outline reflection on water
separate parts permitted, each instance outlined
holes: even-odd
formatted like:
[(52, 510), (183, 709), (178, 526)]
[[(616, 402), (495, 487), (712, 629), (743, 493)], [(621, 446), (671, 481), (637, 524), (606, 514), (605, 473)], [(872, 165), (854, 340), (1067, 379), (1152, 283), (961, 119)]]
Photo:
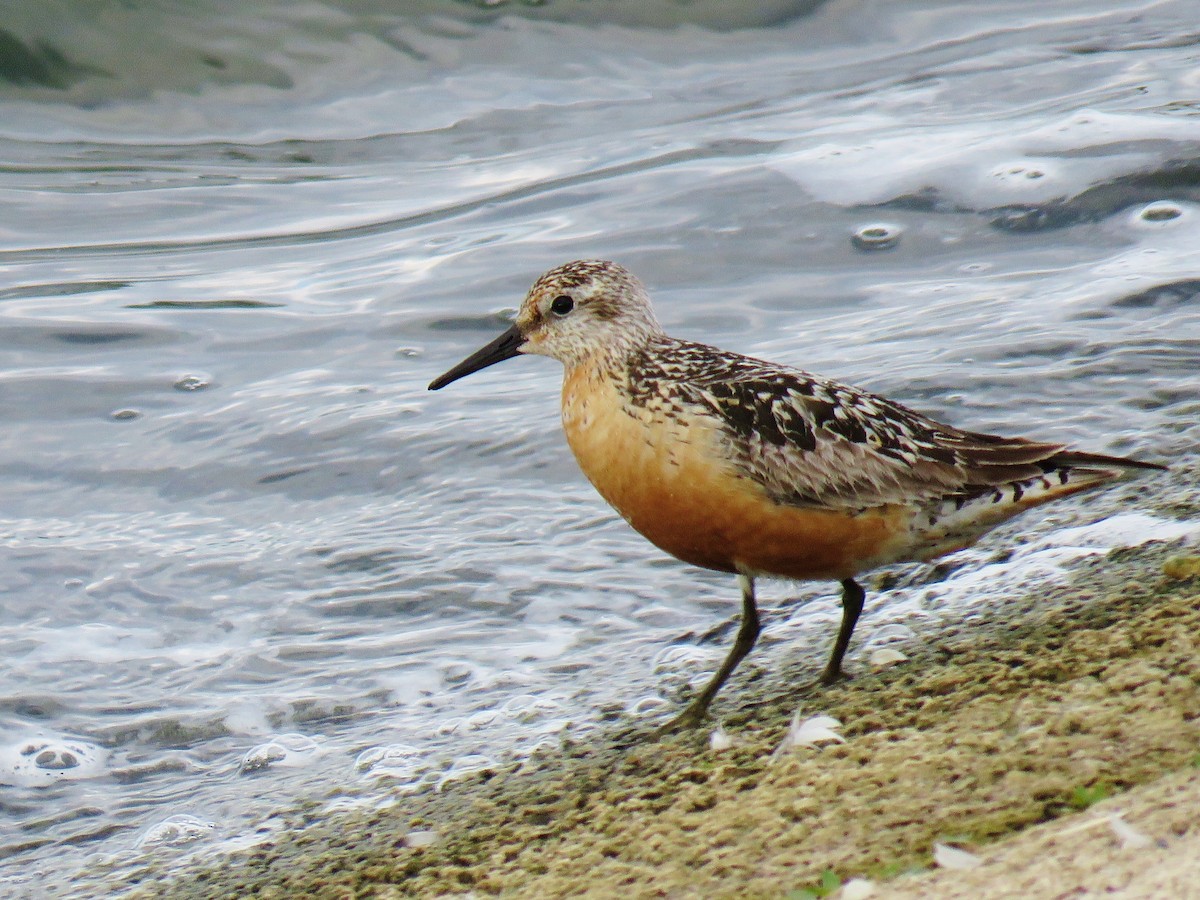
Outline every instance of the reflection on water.
[[(0, 830), (0, 881), (9, 895), (71, 893), (64, 880), (85, 867), (251, 841), (250, 824), (299, 795), (372, 803), (382, 790), (427, 790), (494, 760), (554, 747), (564, 726), (582, 734), (610, 707), (655, 716), (722, 653), (701, 635), (737, 611), (729, 580), (663, 559), (610, 512), (580, 477), (556, 430), (557, 366), (521, 358), (454, 391), (428, 395), (427, 382), (501, 328), (536, 274), (571, 257), (614, 257), (648, 282), (667, 329), (866, 385), (958, 423), (1164, 459), (1195, 452), (1200, 341), (1195, 254), (1200, 188), (1190, 5), (921, 3), (612, 4), (572, 3), (424, 3), (397, 15), (387, 3), (163, 2), (82, 10), (64, 1), (18, 4), (0, 34), (0, 471), (4, 485), (0, 524), (0, 780), (8, 784)], [(826, 585), (775, 588), (774, 652), (821, 657), (837, 606)], [(1033, 535), (1004, 582), (982, 551), (957, 570), (972, 603), (995, 581), (996, 596), (1062, 560), (1053, 525), (1088, 517), (1083, 503), (1021, 527)], [(959, 595), (915, 583), (897, 587), (864, 621), (862, 652)]]

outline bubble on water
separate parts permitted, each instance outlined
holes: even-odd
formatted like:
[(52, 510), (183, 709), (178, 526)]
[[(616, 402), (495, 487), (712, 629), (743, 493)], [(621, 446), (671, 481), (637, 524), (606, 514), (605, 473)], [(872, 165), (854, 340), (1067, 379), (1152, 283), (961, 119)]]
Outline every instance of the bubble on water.
[(561, 703), (547, 697), (540, 697), (533, 695), (519, 695), (508, 700), (501, 708), (501, 712), (506, 716), (519, 722), (528, 724), (543, 718), (548, 715), (563, 714), (565, 710)]
[(239, 774), (247, 774), (264, 770), (273, 767), (297, 768), (305, 766), (322, 753), (320, 744), (314, 739), (304, 735), (291, 733), (278, 736), (253, 748), (245, 754), (239, 767)]
[(701, 648), (689, 645), (668, 646), (655, 655), (652, 665), (652, 671), (656, 674), (683, 674), (690, 675), (699, 669), (703, 669), (711, 664), (715, 659), (715, 654)]
[(116, 421), (126, 421), (136, 419), (141, 417), (142, 413), (136, 409), (128, 408), (114, 410), (109, 417)]
[(638, 698), (628, 708), (628, 713), (633, 716), (638, 717), (643, 717), (652, 715), (662, 710), (662, 708), (669, 705), (668, 701), (661, 696), (653, 695), (649, 695)]
[(560, 721), (552, 734), (543, 734), (531, 739), (517, 741), (512, 750), (513, 756), (519, 759), (557, 754), (563, 745), (563, 739), (568, 727), (566, 721)]
[(406, 783), (413, 782), (430, 769), (423, 753), (415, 747), (405, 744), (393, 744), (369, 748), (358, 755), (353, 766), (367, 778), (387, 778)]
[(1182, 205), (1171, 201), (1155, 201), (1144, 206), (1135, 211), (1133, 217), (1134, 224), (1143, 227), (1162, 227), (1169, 224), (1177, 224), (1177, 221), (1185, 217), (1186, 212)]
[(107, 772), (107, 753), (103, 748), (85, 741), (38, 735), (0, 747), (0, 784), (19, 786), (43, 786), (66, 780), (78, 780), (94, 777)]
[(216, 827), (215, 823), (190, 814), (175, 814), (145, 830), (136, 841), (135, 847), (141, 849), (163, 846), (178, 846), (205, 839), (213, 834)]
[(205, 389), (211, 386), (212, 382), (210, 378), (204, 376), (193, 374), (188, 374), (178, 379), (173, 385), (174, 389), (183, 392), (191, 392)]
[(465, 724), (469, 730), (476, 730), (484, 728), (494, 723), (500, 715), (499, 711), (495, 709), (485, 709), (472, 714), (466, 718)]
[(897, 244), (903, 231), (899, 226), (883, 223), (874, 223), (860, 228), (852, 235), (852, 242), (855, 247), (862, 250), (871, 251), (890, 249)]
[(401, 347), (396, 350), (394, 354), (396, 358), (416, 358), (421, 356), (422, 352), (420, 349), (412, 347)]
[(907, 641), (915, 637), (916, 633), (912, 628), (898, 623), (892, 623), (878, 628), (867, 637), (866, 643), (873, 645), (878, 645), (893, 642)]
[(480, 754), (470, 754), (458, 758), (441, 774), (436, 783), (436, 790), (441, 791), (449, 783), (474, 773), (484, 771), (495, 767), (495, 761), (490, 757)]

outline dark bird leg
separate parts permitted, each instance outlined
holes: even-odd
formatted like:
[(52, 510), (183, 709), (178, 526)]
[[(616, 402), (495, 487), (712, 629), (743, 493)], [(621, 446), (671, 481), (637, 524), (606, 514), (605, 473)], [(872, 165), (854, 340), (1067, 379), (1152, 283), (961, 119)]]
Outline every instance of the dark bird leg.
[(754, 578), (740, 574), (739, 581), (741, 587), (743, 608), (740, 626), (731, 650), (718, 670), (694, 701), (678, 716), (660, 728), (657, 733), (663, 734), (682, 727), (693, 727), (700, 724), (705, 718), (710, 704), (722, 686), (743, 659), (754, 646), (761, 629), (755, 598)]
[(846, 579), (841, 582), (843, 589), (842, 600), (843, 612), (839, 631), (830, 657), (826, 667), (818, 681), (824, 685), (829, 685), (844, 677), (841, 665), (853, 632), (864, 605), (865, 591), (854, 579)]

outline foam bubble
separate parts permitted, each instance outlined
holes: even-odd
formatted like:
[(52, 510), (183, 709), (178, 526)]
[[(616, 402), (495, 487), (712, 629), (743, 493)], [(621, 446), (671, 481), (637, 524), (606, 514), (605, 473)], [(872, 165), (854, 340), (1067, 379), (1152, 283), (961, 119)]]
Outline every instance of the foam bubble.
[(322, 753), (321, 745), (314, 739), (304, 735), (292, 733), (278, 736), (267, 742), (257, 745), (245, 754), (239, 768), (239, 774), (246, 774), (274, 767), (300, 768), (309, 764)]
[(851, 239), (854, 246), (860, 250), (873, 251), (889, 249), (895, 246), (899, 241), (903, 230), (899, 226), (883, 223), (874, 223), (860, 228), (855, 231)]
[(443, 772), (436, 784), (436, 790), (441, 791), (448, 783), (474, 773), (495, 767), (495, 761), (490, 757), (480, 754), (468, 754), (454, 760), (448, 769)]
[(405, 744), (392, 744), (369, 748), (360, 753), (355, 760), (354, 767), (367, 778), (390, 778), (400, 782), (412, 782), (429, 769), (423, 753), (415, 747)]
[(66, 780), (80, 780), (104, 774), (107, 770), (107, 752), (101, 747), (84, 741), (53, 736), (37, 735), (0, 747), (0, 784), (19, 786), (43, 786)]
[(508, 700), (501, 708), (501, 712), (509, 718), (524, 723), (532, 723), (550, 715), (561, 715), (566, 712), (562, 704), (550, 698), (531, 695), (519, 695)]
[(661, 675), (691, 675), (695, 670), (709, 666), (717, 659), (717, 654), (699, 647), (690, 645), (674, 645), (665, 648), (655, 655), (653, 663), (653, 673)]
[(192, 392), (206, 389), (212, 385), (212, 378), (195, 374), (189, 374), (181, 377), (174, 382), (173, 386), (175, 390), (183, 392)]
[(214, 833), (216, 827), (215, 823), (190, 814), (175, 814), (147, 828), (136, 841), (135, 848), (144, 849), (161, 846), (178, 846), (205, 839)]
[(644, 717), (654, 715), (669, 705), (667, 700), (662, 697), (655, 695), (650, 695), (637, 698), (628, 708), (629, 714), (636, 717)]
[(1192, 211), (1183, 204), (1167, 200), (1160, 200), (1145, 205), (1135, 210), (1132, 215), (1131, 223), (1137, 227), (1147, 229), (1158, 229), (1178, 226), (1192, 217)]

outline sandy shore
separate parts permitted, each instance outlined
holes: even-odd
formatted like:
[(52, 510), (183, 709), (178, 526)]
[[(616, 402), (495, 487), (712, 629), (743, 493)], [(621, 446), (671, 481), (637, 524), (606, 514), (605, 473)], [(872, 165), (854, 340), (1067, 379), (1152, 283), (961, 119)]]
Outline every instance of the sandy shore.
[[(1200, 589), (1196, 547), (1152, 543), (1090, 559), (1079, 567), (1070, 583), (973, 614), (971, 622), (928, 629), (905, 661), (831, 689), (798, 688), (815, 675), (810, 665), (770, 663), (757, 678), (738, 680), (719, 700), (719, 713), (735, 744), (722, 752), (709, 748), (709, 730), (650, 741), (644, 725), (614, 724), (610, 733), (519, 769), (489, 772), (381, 810), (333, 819), (296, 811), (287, 830), (230, 862), (170, 875), (146, 870), (132, 886), (141, 896), (324, 898), (417, 896), (798, 898), (829, 895), (850, 878), (870, 879), (874, 897), (1091, 897), (1181, 897), (1200, 896)], [(797, 748), (772, 759), (796, 709), (839, 718), (844, 742)], [(1200, 519), (1196, 469), (1173, 472), (1157, 503), (1163, 516)], [(960, 871), (935, 867), (934, 844), (950, 843), (978, 855), (979, 867)], [(1106, 816), (1117, 813), (1148, 842), (1119, 838)], [(405, 839), (412, 832), (436, 831), (434, 844), (414, 849)], [(1120, 490), (1143, 506), (1147, 498), (1132, 484)]]

